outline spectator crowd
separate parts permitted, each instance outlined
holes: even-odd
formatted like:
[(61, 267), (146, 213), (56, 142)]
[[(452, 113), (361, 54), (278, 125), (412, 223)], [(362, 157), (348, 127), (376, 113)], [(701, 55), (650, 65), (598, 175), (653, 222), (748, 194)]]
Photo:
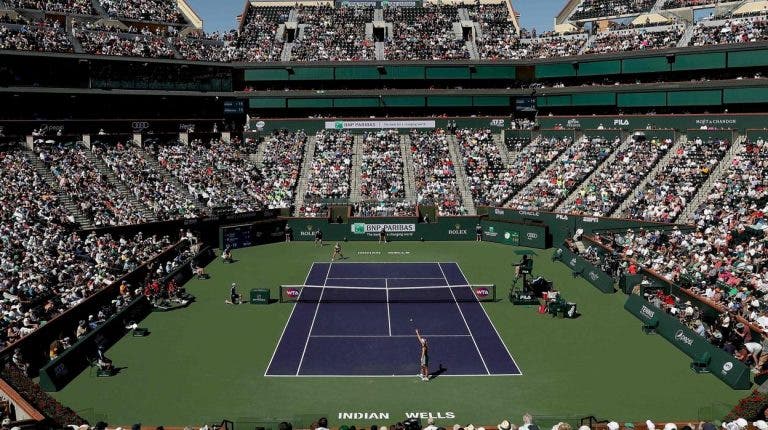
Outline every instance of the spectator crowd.
[(659, 160), (665, 155), (672, 145), (672, 140), (668, 138), (664, 139), (654, 138), (648, 139), (632, 139), (628, 145), (618, 150), (613, 163), (604, 163), (588, 183), (583, 184), (577, 191), (578, 195), (573, 201), (562, 208), (562, 212), (577, 213), (593, 216), (610, 216), (626, 198), (629, 193), (648, 175)]
[(731, 144), (729, 140), (696, 137), (693, 141), (689, 141), (676, 148), (668, 164), (652, 178), (647, 182), (643, 189), (637, 190), (635, 195), (630, 196), (631, 202), (622, 215), (623, 217), (660, 222), (673, 222), (677, 219), (715, 167), (725, 155)]

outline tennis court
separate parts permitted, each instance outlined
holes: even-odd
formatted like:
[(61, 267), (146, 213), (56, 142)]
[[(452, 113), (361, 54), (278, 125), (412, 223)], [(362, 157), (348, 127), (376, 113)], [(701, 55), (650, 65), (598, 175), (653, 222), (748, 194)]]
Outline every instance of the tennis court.
[(457, 263), (313, 263), (303, 285), (281, 287), (281, 300), (295, 302), (294, 307), (266, 370), (265, 376), (358, 377), (416, 376), (419, 370), (419, 347), (414, 331), (418, 327), (430, 346), (430, 372), (433, 377), (454, 376), (513, 376), (521, 372), (482, 306), (481, 300), (492, 300), (495, 296), (491, 286), (470, 286)]

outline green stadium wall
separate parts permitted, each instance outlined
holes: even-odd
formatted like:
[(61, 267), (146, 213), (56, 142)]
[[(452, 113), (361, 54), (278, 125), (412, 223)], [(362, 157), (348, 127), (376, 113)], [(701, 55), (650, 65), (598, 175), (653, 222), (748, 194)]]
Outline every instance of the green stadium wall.
[(562, 246), (557, 250), (560, 256), (558, 260), (571, 269), (574, 276), (580, 276), (588, 282), (604, 293), (614, 293), (614, 279), (588, 261), (576, 254), (572, 252), (566, 246)]
[(657, 325), (655, 331), (680, 350), (696, 361), (707, 355), (709, 359), (707, 366), (708, 371), (734, 389), (749, 389), (751, 385), (749, 368), (730, 354), (716, 347), (684, 325), (676, 318), (667, 314), (637, 295), (630, 295), (625, 303), (624, 308), (647, 325)]
[(324, 241), (355, 241), (378, 240), (379, 225), (388, 225), (388, 240), (393, 241), (448, 241), (452, 240), (463, 241), (476, 240), (476, 227), (479, 223), (484, 230), (483, 240), (511, 245), (543, 249), (547, 247), (547, 227), (543, 225), (533, 225), (511, 221), (494, 221), (482, 220), (478, 217), (441, 217), (431, 223), (419, 223), (416, 217), (382, 217), (380, 218), (350, 218), (348, 223), (336, 224), (325, 219), (313, 218), (288, 218), (287, 223), (291, 226), (294, 240), (307, 241), (314, 240), (314, 232), (319, 228), (323, 233)]

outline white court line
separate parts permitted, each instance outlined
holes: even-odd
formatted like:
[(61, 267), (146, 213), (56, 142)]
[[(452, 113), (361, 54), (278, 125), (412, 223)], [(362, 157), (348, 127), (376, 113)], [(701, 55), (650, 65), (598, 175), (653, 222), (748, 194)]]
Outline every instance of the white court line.
[[(313, 375), (303, 374), (301, 375), (265, 375), (266, 377), (281, 378), (358, 378), (414, 378), (414, 375), (410, 374), (374, 375), (331, 375), (327, 374), (319, 375)], [(521, 376), (518, 374), (441, 374), (438, 378), (451, 377), (483, 377), (481, 378), (496, 377)]]
[[(509, 374), (515, 376), (522, 376), (523, 374), (522, 370), (515, 360), (508, 348), (506, 344), (503, 340), (490, 317), (482, 304), (477, 299), (476, 295), (475, 298), (480, 307), (483, 311), (494, 330), (499, 340), (502, 344), (513, 363), (518, 370), (519, 374)], [(469, 282), (461, 267), (457, 262), (453, 262), (450, 264), (455, 264), (459, 270), (465, 282)]]
[(327, 279), (342, 280), (361, 280), (365, 279), (386, 280), (431, 280), (444, 279), (439, 277), (330, 277)]
[[(489, 375), (491, 374), (489, 370), (482, 354), (469, 326), (461, 308), (451, 288), (449, 289), (458, 310), (462, 318), (475, 346), (481, 360), (486, 371)], [(445, 280), (446, 284), (450, 285), (450, 284), (439, 262), (438, 265)]]
[(388, 332), (389, 336), (392, 336), (391, 319), (390, 308), (389, 295), (388, 282), (386, 278), (385, 279), (386, 303), (387, 311), (387, 318)]
[[(296, 302), (295, 302), (291, 311), (288, 319), (283, 328), (280, 336), (269, 361), (268, 365), (265, 370), (264, 376), (267, 376), (267, 373), (273, 361), (276, 354), (278, 348), (281, 342), (288, 325), (290, 322), (293, 314), (296, 308)], [(313, 270), (316, 263), (313, 262), (305, 278), (304, 284), (306, 284)], [(298, 299), (301, 295), (300, 291)]]
[[(310, 337), (317, 338), (386, 338), (390, 337), (397, 338), (413, 338), (415, 335), (313, 335)], [(438, 338), (468, 337), (472, 336), (468, 334), (446, 334), (442, 335), (432, 334), (421, 334), (425, 337)]]
[[(297, 370), (296, 375), (297, 376), (299, 375), (301, 368), (310, 339), (312, 335), (312, 332), (318, 312), (322, 302), (322, 298), (325, 290), (324, 291), (324, 287), (321, 291), (319, 299), (313, 317), (304, 347)], [(325, 285), (333, 263), (329, 263), (328, 271), (323, 282), (323, 286)]]

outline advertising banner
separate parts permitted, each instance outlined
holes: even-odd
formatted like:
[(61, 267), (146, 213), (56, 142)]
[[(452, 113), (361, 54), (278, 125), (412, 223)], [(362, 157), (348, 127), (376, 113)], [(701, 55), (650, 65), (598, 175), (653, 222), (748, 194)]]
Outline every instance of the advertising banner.
[(435, 120), (361, 120), (359, 121), (325, 121), (325, 129), (345, 130), (352, 129), (435, 129)]
[(698, 360), (707, 355), (710, 359), (707, 367), (712, 374), (720, 379), (728, 385), (735, 389), (749, 389), (751, 385), (749, 368), (730, 354), (716, 347), (684, 325), (676, 318), (655, 307), (638, 295), (630, 295), (625, 304), (624, 308), (642, 321), (647, 322), (658, 321), (657, 332), (676, 347), (693, 359)]

